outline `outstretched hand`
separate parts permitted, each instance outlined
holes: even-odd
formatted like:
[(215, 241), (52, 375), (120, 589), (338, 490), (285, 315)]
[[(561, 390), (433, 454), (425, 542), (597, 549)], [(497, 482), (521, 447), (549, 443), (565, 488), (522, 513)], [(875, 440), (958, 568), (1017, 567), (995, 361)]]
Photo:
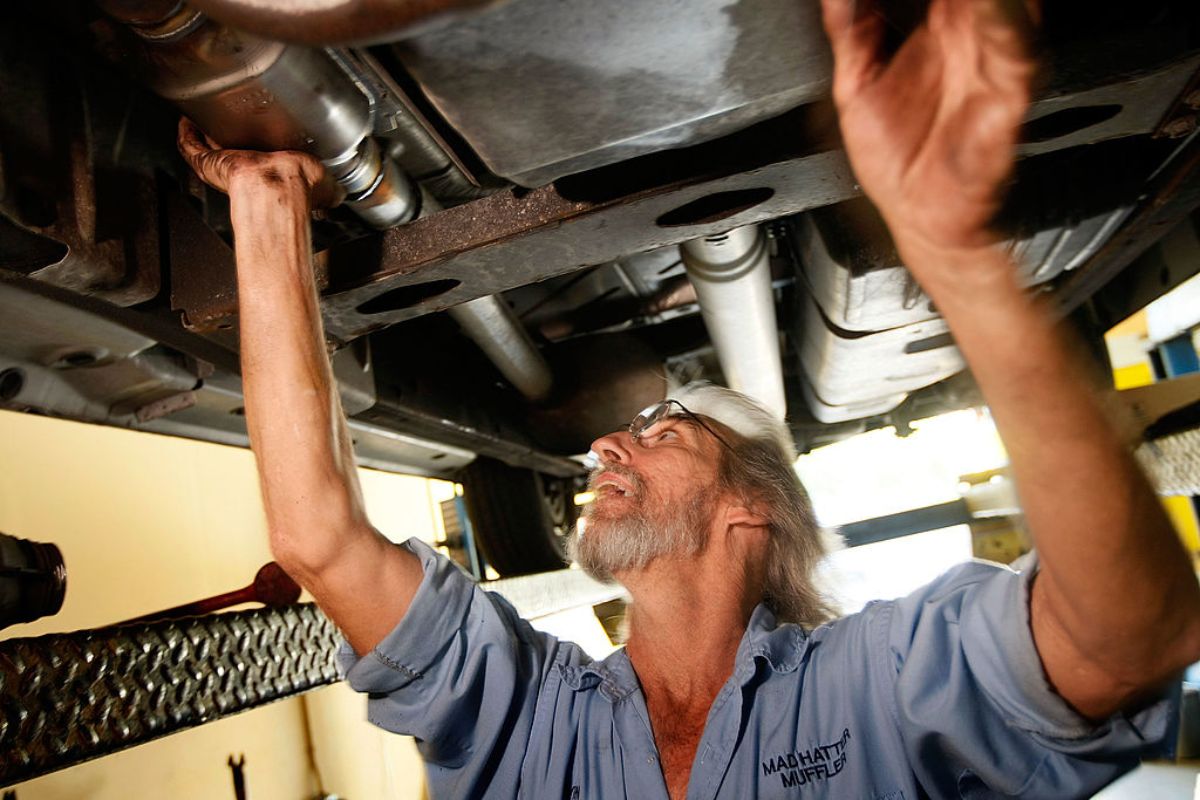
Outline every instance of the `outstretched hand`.
[(937, 255), (974, 251), (996, 241), (989, 229), (1011, 170), (1020, 125), (1027, 107), (1034, 64), (1029, 51), (1029, 35), (1036, 9), (1020, 0), (931, 0), (927, 17), (890, 59), (883, 50), (885, 20), (881, 0), (823, 0), (824, 18), (835, 60), (833, 93), (851, 165), (864, 190), (883, 214), (902, 254), (919, 279), (938, 279), (940, 274), (922, 273), (918, 267), (942, 261)]
[(223, 149), (205, 135), (191, 120), (184, 117), (180, 119), (178, 131), (178, 148), (185, 160), (205, 183), (228, 194), (233, 185), (243, 180), (274, 182), (297, 181), (308, 193), (313, 207), (321, 208), (336, 205), (341, 199), (341, 190), (328, 174), (319, 160), (309, 154), (297, 151), (264, 152), (243, 150)]

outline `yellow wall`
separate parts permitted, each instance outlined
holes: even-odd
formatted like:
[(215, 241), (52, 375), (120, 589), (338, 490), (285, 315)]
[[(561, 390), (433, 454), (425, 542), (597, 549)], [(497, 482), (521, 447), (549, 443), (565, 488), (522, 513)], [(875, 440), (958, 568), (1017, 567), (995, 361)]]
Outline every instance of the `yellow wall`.
[[(256, 569), (270, 559), (252, 455), (241, 449), (0, 411), (0, 531), (23, 538), (55, 543), (62, 549), (69, 571), (67, 596), (59, 615), (0, 631), (0, 639), (101, 626), (250, 584)], [(244, 752), (249, 793), (253, 800), (298, 800), (312, 796), (318, 787), (310, 761), (308, 730), (324, 790), (357, 800), (421, 797), (422, 769), (411, 740), (386, 734), (365, 723), (364, 700), (342, 684), (267, 706), (16, 786), (20, 800), (121, 800), (159, 798), (208, 800), (233, 796), (227, 756)], [(373, 523), (396, 541), (415, 535), (430, 539), (436, 526), (430, 481), (361, 469), (364, 492)]]

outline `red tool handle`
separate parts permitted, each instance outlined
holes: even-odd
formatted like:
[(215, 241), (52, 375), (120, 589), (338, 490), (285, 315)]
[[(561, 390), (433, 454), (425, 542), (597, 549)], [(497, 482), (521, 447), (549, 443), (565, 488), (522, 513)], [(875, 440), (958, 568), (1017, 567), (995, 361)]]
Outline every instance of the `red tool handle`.
[(269, 562), (258, 571), (252, 584), (244, 588), (127, 620), (125, 624), (146, 622), (171, 618), (204, 615), (244, 603), (259, 602), (272, 608), (297, 602), (302, 590), (283, 570), (276, 562)]

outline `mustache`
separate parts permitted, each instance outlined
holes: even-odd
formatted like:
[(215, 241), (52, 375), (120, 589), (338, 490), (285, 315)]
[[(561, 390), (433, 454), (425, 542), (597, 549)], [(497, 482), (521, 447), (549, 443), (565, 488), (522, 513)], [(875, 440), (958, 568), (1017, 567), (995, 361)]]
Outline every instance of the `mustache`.
[(636, 493), (640, 496), (644, 487), (644, 483), (640, 475), (633, 469), (618, 463), (601, 463), (589, 473), (587, 486), (589, 490), (594, 490), (597, 478), (603, 473), (610, 473), (621, 477), (628, 481)]

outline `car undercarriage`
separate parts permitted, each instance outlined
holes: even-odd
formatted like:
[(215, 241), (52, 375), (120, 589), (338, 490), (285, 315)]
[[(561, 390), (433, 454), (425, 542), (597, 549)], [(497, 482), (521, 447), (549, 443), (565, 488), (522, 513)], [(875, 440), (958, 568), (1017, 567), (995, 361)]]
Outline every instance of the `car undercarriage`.
[[(578, 0), (514, 0), (481, 8), (424, 7), (360, 2), (344, 27), (280, 3), (228, 0), (53, 2), (7, 6), (0, 49), (0, 407), (237, 445), (246, 444), (238, 360), (236, 286), (227, 199), (190, 174), (174, 147), (181, 112), (224, 147), (305, 149), (323, 160), (348, 200), (314, 219), (315, 259), (328, 342), (360, 464), (461, 480), (486, 559), (503, 575), (558, 565), (588, 444), (688, 380), (709, 379), (747, 391), (787, 416), (801, 452), (853, 434), (982, 403), (944, 322), (901, 263), (882, 221), (863, 197), (842, 153), (829, 91), (831, 63), (816, 0), (585, 3)], [(1196, 272), (1200, 259), (1176, 259), (1156, 244), (1168, 236), (1195, 242), (1200, 191), (1200, 10), (1195, 3), (1153, 0), (1111, 9), (1072, 1), (1047, 7), (1039, 43), (1044, 67), (1022, 134), (1018, 167), (997, 224), (1029, 290), (1042, 294), (1101, 359), (1104, 330)], [(921, 19), (922, 3), (896, 3), (888, 25), (897, 42)]]

